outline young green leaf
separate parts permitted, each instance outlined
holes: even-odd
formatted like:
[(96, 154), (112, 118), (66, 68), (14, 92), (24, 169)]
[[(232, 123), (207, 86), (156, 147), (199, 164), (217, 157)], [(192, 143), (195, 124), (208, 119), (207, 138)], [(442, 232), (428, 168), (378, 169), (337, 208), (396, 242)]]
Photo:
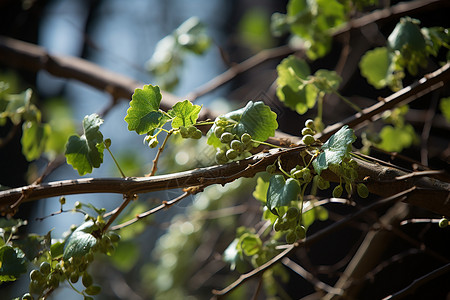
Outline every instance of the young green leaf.
[(291, 201), (296, 201), (301, 190), (298, 180), (291, 178), (285, 179), (283, 175), (273, 175), (270, 179), (269, 187), (267, 193), (267, 200), (266, 205), (272, 212), (275, 208), (283, 206), (288, 206)]
[[(253, 140), (260, 141), (264, 141), (275, 134), (275, 130), (278, 128), (278, 124), (276, 120), (277, 116), (274, 112), (271, 111), (270, 107), (259, 101), (255, 102), (249, 101), (245, 107), (221, 116), (217, 119), (222, 118), (233, 120), (234, 126), (231, 133), (240, 136), (247, 132), (251, 136)], [(216, 147), (220, 147), (221, 143), (219, 139), (214, 135), (214, 131), (217, 127), (214, 124), (208, 132), (208, 144), (212, 145)]]
[(97, 114), (92, 114), (85, 117), (83, 121), (83, 129), (84, 133), (82, 136), (74, 135), (70, 137), (66, 145), (65, 155), (68, 163), (72, 165), (74, 169), (76, 169), (81, 176), (92, 171), (93, 168), (98, 168), (103, 161), (103, 152), (104, 148), (103, 141), (103, 134), (98, 130), (103, 121)]
[(169, 118), (162, 113), (159, 109), (162, 96), (158, 86), (146, 85), (141, 89), (136, 89), (132, 97), (132, 101), (130, 103), (130, 108), (128, 108), (125, 120), (128, 124), (128, 131), (135, 131), (139, 134), (145, 134), (152, 131), (156, 128), (159, 128), (167, 122)]
[(63, 255), (63, 259), (67, 260), (71, 257), (81, 257), (88, 253), (92, 247), (96, 245), (98, 241), (91, 233), (93, 232), (94, 228), (94, 221), (88, 221), (79, 226), (68, 238), (65, 244)]
[(406, 124), (402, 126), (395, 126), (395, 127), (388, 125), (383, 127), (380, 133), (381, 143), (376, 145), (380, 148), (386, 151), (393, 152), (399, 152), (406, 148), (410, 147), (415, 141), (417, 137), (414, 129), (411, 124)]
[(376, 88), (379, 89), (386, 87), (389, 83), (389, 76), (391, 72), (390, 66), (391, 64), (391, 57), (387, 48), (385, 47), (381, 47), (371, 50), (367, 51), (363, 56), (359, 64), (362, 76), (366, 78), (368, 82)]
[(13, 247), (9, 245), (5, 245), (0, 248), (0, 283), (8, 281), (15, 281), (22, 274), (27, 271), (27, 266), (26, 268), (27, 261), (24, 254), (21, 250), (17, 248), (13, 248)]
[(314, 85), (306, 83), (310, 74), (310, 70), (308, 64), (303, 60), (301, 60), (292, 55), (282, 60), (282, 61), (277, 67), (278, 76), (277, 81), (277, 95), (280, 101), (281, 101), (289, 108), (296, 111), (300, 114), (304, 114), (309, 109), (315, 106), (318, 91)]
[(257, 179), (257, 183), (254, 191), (253, 194), (252, 194), (255, 199), (259, 200), (264, 203), (266, 203), (267, 193), (269, 186), (269, 182), (270, 176), (265, 175), (263, 174), (264, 175), (258, 177)]
[(349, 129), (347, 125), (344, 125), (339, 131), (334, 134), (322, 145), (321, 150), (322, 151), (319, 155), (313, 162), (313, 166), (316, 172), (320, 175), (323, 170), (327, 169), (329, 165), (337, 165), (341, 163), (343, 158), (349, 156), (351, 149), (351, 144), (357, 139), (352, 129)]
[(243, 253), (247, 256), (252, 256), (256, 254), (261, 250), (262, 246), (262, 242), (259, 236), (255, 234), (251, 233), (244, 233), (239, 239), (236, 248), (239, 250), (237, 251), (242, 250)]
[(31, 161), (39, 158), (45, 149), (47, 140), (51, 135), (51, 127), (47, 124), (43, 124), (33, 121), (25, 121), (22, 127), (23, 129), (23, 134), (21, 140), (22, 148), (22, 152), (28, 161)]
[(171, 110), (168, 111), (168, 113), (172, 118), (173, 116), (172, 125), (173, 128), (178, 128), (181, 126), (187, 127), (191, 125), (195, 124), (198, 118), (198, 115), (201, 109), (201, 106), (192, 104), (189, 100), (184, 100), (184, 101), (176, 103)]

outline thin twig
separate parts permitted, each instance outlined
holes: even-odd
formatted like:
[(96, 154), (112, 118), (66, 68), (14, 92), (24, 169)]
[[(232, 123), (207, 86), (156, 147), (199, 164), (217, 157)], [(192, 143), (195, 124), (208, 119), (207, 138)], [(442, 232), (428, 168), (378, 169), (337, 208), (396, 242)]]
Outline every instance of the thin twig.
[(383, 300), (392, 300), (401, 299), (408, 295), (412, 294), (418, 288), (424, 284), (449, 272), (450, 272), (450, 263), (447, 264), (419, 278), (415, 280), (409, 285), (396, 293), (383, 298)]
[(147, 177), (152, 176), (154, 176), (157, 170), (157, 164), (160, 156), (163, 151), (170, 136), (172, 135), (173, 131), (174, 130), (169, 130), (163, 142), (162, 146), (158, 148), (158, 151), (153, 161), (153, 165), (150, 173), (146, 175)]
[(102, 232), (106, 232), (107, 230), (115, 220), (120, 214), (128, 205), (132, 200), (136, 199), (136, 195), (134, 195), (124, 194), (124, 200), (120, 206), (116, 209), (112, 215), (108, 220), (108, 221), (104, 227)]
[(287, 257), (284, 257), (281, 261), (283, 264), (302, 277), (314, 285), (315, 288), (332, 294), (341, 295), (343, 294), (343, 290), (334, 288), (321, 281), (316, 277), (296, 263)]
[(167, 208), (180, 201), (188, 196), (192, 194), (189, 190), (178, 197), (169, 201), (163, 201), (162, 204), (150, 210), (143, 213), (137, 215), (132, 219), (123, 223), (116, 225), (111, 228), (111, 230), (115, 230), (123, 228), (132, 224), (161, 210)]
[(359, 210), (353, 214), (339, 221), (316, 233), (307, 238), (290, 245), (286, 246), (285, 250), (264, 264), (249, 272), (241, 275), (238, 279), (222, 290), (213, 290), (212, 293), (218, 297), (226, 295), (248, 280), (261, 273), (280, 261), (284, 257), (285, 257), (294, 249), (301, 246), (308, 247), (332, 233), (344, 227), (347, 223), (364, 215), (368, 212), (394, 202), (405, 200), (407, 195), (414, 191), (417, 187), (413, 187), (409, 189), (383, 199)]

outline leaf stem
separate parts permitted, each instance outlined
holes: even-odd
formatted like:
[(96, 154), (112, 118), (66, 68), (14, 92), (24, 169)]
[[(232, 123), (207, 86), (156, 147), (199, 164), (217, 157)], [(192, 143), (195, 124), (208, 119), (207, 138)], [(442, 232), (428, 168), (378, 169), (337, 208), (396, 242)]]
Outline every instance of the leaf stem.
[(352, 102), (347, 98), (343, 96), (337, 91), (335, 89), (334, 94), (336, 95), (348, 105), (354, 109), (359, 112), (362, 112), (361, 108), (360, 108), (355, 104)]
[(277, 148), (283, 148), (283, 147), (276, 145), (265, 142), (255, 140), (251, 139), (251, 143), (252, 142), (265, 145), (270, 147)]
[(109, 148), (109, 146), (104, 142), (105, 147), (111, 156), (116, 166), (121, 174), (122, 178), (126, 178), (126, 176), (122, 170), (120, 166), (115, 158), (113, 154)]
[(157, 164), (160, 156), (165, 147), (168, 140), (174, 131), (172, 128), (167, 134), (165, 138), (161, 147), (159, 147), (158, 151), (154, 160), (153, 159), (153, 164), (152, 168), (151, 173), (146, 175), (147, 177), (152, 176), (154, 176), (157, 170)]

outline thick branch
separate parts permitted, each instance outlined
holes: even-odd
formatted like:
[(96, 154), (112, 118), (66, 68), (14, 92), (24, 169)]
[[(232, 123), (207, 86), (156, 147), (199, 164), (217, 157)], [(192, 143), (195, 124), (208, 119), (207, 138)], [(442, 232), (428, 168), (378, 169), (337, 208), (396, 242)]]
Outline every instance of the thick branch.
[[(150, 177), (110, 178), (89, 178), (74, 180), (66, 180), (27, 186), (0, 192), (0, 207), (7, 207), (22, 197), (24, 202), (44, 198), (64, 195), (90, 193), (104, 193), (135, 194), (202, 185), (206, 186), (214, 184), (225, 184), (231, 182), (240, 177), (254, 177), (257, 173), (265, 170), (267, 166), (274, 163), (277, 158), (281, 156), (287, 170), (298, 164), (302, 164), (299, 153), (304, 150), (305, 145), (293, 148), (283, 149), (275, 149), (257, 154), (247, 159), (227, 164), (208, 167), (177, 173)], [(408, 202), (443, 215), (450, 216), (450, 204), (447, 203), (450, 196), (450, 184), (428, 177), (413, 176), (398, 181), (397, 177), (408, 174), (400, 170), (355, 158), (358, 163), (359, 182), (366, 182), (370, 192), (382, 196), (389, 196), (415, 186), (418, 188), (408, 198)], [(323, 171), (322, 176), (331, 181), (339, 182), (337, 176), (328, 171)]]

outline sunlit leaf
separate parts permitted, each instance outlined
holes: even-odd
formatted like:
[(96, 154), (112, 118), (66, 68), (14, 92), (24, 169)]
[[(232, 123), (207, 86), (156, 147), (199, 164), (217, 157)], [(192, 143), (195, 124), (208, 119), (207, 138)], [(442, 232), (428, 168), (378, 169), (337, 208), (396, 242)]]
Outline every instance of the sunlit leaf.
[(321, 148), (321, 152), (317, 158), (313, 162), (313, 166), (316, 172), (320, 175), (323, 170), (327, 169), (329, 165), (337, 165), (341, 163), (343, 158), (348, 156), (351, 150), (351, 144), (357, 139), (352, 129), (349, 129), (347, 125), (344, 125), (339, 131), (334, 134), (323, 144)]
[[(259, 101), (255, 102), (249, 101), (245, 107), (221, 116), (223, 118), (232, 119), (238, 122), (237, 123), (231, 132), (240, 136), (244, 133), (250, 134), (253, 140), (260, 141), (264, 141), (275, 134), (275, 130), (278, 128), (278, 124), (276, 120), (277, 116), (274, 112), (271, 111), (270, 107)], [(221, 145), (220, 141), (214, 134), (215, 124), (208, 133), (208, 144), (218, 147)]]
[(239, 239), (236, 248), (241, 251), (247, 256), (252, 256), (256, 254), (261, 250), (262, 246), (262, 242), (259, 236), (255, 234), (251, 233), (246, 233), (239, 237)]
[(311, 73), (308, 64), (303, 60), (301, 60), (292, 55), (287, 58), (282, 60), (282, 61), (277, 67), (278, 76), (277, 81), (277, 95), (280, 101), (281, 101), (289, 108), (296, 111), (300, 114), (304, 114), (309, 109), (315, 105), (318, 92), (316, 87), (312, 84), (307, 84), (306, 81)]
[(158, 86), (146, 85), (141, 89), (136, 89), (132, 97), (132, 101), (130, 103), (130, 108), (128, 108), (125, 120), (128, 124), (128, 130), (135, 131), (139, 134), (145, 134), (152, 131), (156, 128), (161, 127), (168, 119), (159, 109), (162, 96)]
[(97, 114), (92, 114), (85, 117), (83, 121), (83, 130), (84, 132), (82, 136), (74, 135), (70, 137), (66, 145), (65, 155), (68, 163), (72, 165), (78, 172), (81, 175), (92, 172), (92, 168), (99, 168), (103, 160), (103, 152), (104, 148), (103, 141), (103, 136), (99, 129), (99, 128), (103, 121)]
[(401, 152), (404, 148), (408, 148), (414, 143), (416, 136), (414, 129), (411, 124), (407, 124), (401, 127), (393, 127), (389, 125), (383, 127), (380, 133), (380, 137), (382, 141), (380, 144), (377, 144), (378, 147), (386, 151), (393, 152)]
[(385, 47), (380, 47), (366, 52), (363, 56), (359, 64), (360, 69), (362, 74), (367, 80), (370, 84), (379, 89), (387, 86), (389, 78), (391, 60), (388, 49)]
[(184, 100), (184, 101), (176, 103), (171, 110), (168, 111), (168, 114), (173, 117), (172, 124), (172, 128), (179, 128), (181, 125), (186, 127), (190, 125), (195, 124), (198, 118), (198, 115), (201, 109), (201, 106), (192, 104), (189, 100)]
[(269, 183), (270, 177), (268, 173), (261, 175), (257, 178), (257, 182), (253, 195), (254, 198), (261, 201), (261, 202), (266, 203), (267, 196), (267, 192), (269, 187)]

